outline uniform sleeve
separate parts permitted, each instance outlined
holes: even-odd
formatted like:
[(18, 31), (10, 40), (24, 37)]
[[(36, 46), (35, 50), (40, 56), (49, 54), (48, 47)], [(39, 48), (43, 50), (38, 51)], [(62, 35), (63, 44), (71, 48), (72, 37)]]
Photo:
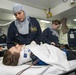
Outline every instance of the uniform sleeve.
[(35, 42), (38, 44), (40, 44), (41, 40), (40, 41), (42, 32), (39, 22), (35, 19), (35, 22), (37, 26), (37, 33), (35, 38)]
[(48, 37), (49, 32), (48, 29), (45, 29), (42, 34), (41, 36), (43, 37), (41, 38), (43, 43), (46, 43), (51, 44), (51, 40), (50, 42), (47, 37)]
[(15, 45), (14, 43), (14, 39), (15, 35), (13, 30), (14, 28), (12, 24), (14, 23), (10, 24), (9, 28), (8, 29), (7, 36), (6, 40), (7, 46), (8, 49)]

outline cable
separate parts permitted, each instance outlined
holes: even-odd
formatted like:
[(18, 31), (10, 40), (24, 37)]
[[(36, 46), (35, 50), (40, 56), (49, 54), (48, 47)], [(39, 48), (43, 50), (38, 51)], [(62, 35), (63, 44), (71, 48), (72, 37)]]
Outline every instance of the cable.
[(39, 60), (38, 58), (37, 60), (32, 63), (34, 64), (32, 64), (28, 67), (18, 72), (16, 75), (20, 75), (25, 71), (30, 68), (32, 67), (30, 66), (36, 65), (36, 64)]

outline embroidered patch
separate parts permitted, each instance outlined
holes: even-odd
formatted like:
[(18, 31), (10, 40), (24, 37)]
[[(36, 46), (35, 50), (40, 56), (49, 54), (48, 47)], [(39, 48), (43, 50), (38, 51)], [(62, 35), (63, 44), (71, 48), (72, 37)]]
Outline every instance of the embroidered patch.
[(3, 40), (5, 37), (6, 36), (2, 36)]
[(31, 32), (33, 32), (37, 31), (37, 27), (31, 27), (30, 30), (31, 28)]

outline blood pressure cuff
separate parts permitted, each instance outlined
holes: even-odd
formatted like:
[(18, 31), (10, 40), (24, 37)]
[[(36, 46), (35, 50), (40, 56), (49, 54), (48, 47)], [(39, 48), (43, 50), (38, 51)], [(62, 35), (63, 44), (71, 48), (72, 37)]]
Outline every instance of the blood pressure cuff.
[(30, 57), (32, 60), (32, 62), (37, 61), (35, 64), (36, 65), (48, 65), (48, 64), (44, 62), (37, 57), (32, 53), (31, 52)]
[(37, 60), (38, 59), (32, 52), (30, 55), (30, 59), (31, 58), (33, 62)]

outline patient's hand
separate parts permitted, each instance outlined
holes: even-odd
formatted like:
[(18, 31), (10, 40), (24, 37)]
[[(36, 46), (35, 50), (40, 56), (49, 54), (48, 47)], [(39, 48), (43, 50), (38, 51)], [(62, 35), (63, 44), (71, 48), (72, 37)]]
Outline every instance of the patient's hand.
[(54, 42), (50, 42), (52, 43), (50, 44), (55, 46), (55, 43)]

